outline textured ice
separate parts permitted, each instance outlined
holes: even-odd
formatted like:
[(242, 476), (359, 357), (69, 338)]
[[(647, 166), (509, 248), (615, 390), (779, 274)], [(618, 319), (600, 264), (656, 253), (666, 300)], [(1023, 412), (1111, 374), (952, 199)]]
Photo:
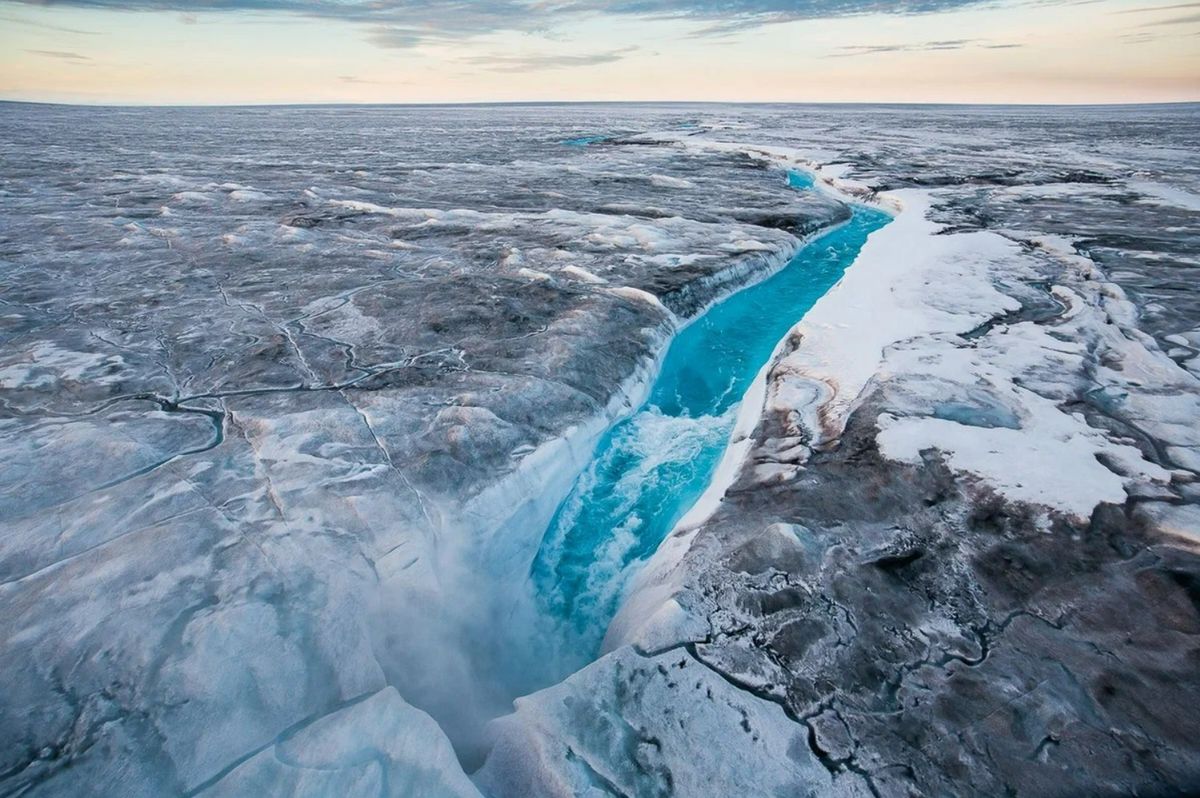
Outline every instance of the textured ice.
[[(0, 792), (27, 795), (474, 795), (450, 743), (489, 795), (945, 794), (968, 795), (1177, 791), (1197, 784), (1200, 693), (1190, 646), (1197, 632), (1200, 312), (1196, 109), (934, 109), (751, 107), (72, 109), (4, 104), (0, 154), (0, 673)], [(488, 644), (525, 645), (508, 612), (551, 519), (605, 432), (643, 404), (672, 335), (714, 300), (778, 268), (808, 234), (848, 219), (847, 196), (900, 210), (842, 281), (775, 350), (703, 512), (661, 546), (609, 634), (610, 653), (479, 733), (510, 697), (490, 680)], [(817, 192), (789, 188), (786, 167), (813, 169)]]
[[(800, 790), (830, 796), (870, 796), (865, 780), (848, 778), (836, 782), (807, 747), (806, 730), (791, 721), (780, 707), (732, 686), (685, 650), (645, 656), (628, 647), (574, 674), (564, 683), (517, 702), (517, 715), (493, 722), (494, 754), (476, 778), (488, 794), (518, 794), (534, 798), (624, 795), (778, 795)], [(699, 757), (693, 743), (699, 735), (715, 735), (713, 750)]]
[(405, 703), (392, 686), (342, 709), (337, 709), (292, 733), (288, 732), (220, 778), (206, 795), (233, 798), (252, 795), (293, 796), (332, 796), (355, 795), (418, 796), (433, 798), (481, 798), (480, 793), (457, 765), (453, 751), (433, 719)]
[[(1196, 218), (1177, 215), (1187, 197), (1131, 207), (1124, 178), (1137, 175), (1194, 187), (1197, 167), (1180, 156), (1199, 131), (1191, 110), (1156, 116), (1160, 140), (1146, 148), (1124, 136), (1142, 126), (1117, 112), (1094, 112), (1117, 131), (1084, 147), (1071, 142), (1078, 132), (1045, 111), (990, 129), (986, 110), (971, 121), (986, 128), (986, 143), (945, 133), (956, 113), (846, 111), (847, 122), (819, 131), (792, 119), (729, 127), (728, 141), (684, 140), (689, 151), (742, 149), (787, 163), (838, 162), (817, 172), (835, 188), (900, 207), (899, 219), (875, 234), (845, 278), (795, 328), (767, 370), (758, 426), (730, 451), (739, 466), (722, 501), (681, 524), (642, 571), (607, 635), (608, 654), (584, 672), (621, 671), (631, 650), (696, 660), (748, 694), (781, 705), (834, 785), (808, 777), (816, 795), (863, 787), (876, 795), (1092, 794), (1143, 789), (1192, 789), (1200, 780), (1194, 738), (1200, 695), (1186, 642), (1199, 627), (1195, 603), (1182, 597), (1198, 573), (1195, 437), (1200, 383), (1184, 368), (1192, 349), (1167, 355), (1160, 342), (1184, 348), (1196, 317), (1195, 292), (1182, 286), (1198, 252)], [(518, 704), (482, 774), (497, 795), (523, 795), (526, 768), (550, 768), (548, 794), (577, 794), (580, 759), (599, 774), (627, 773), (630, 760), (570, 736), (621, 704), (633, 680), (615, 675), (567, 690), (572, 680)], [(751, 756), (738, 750), (733, 724), (705, 717), (681, 733), (734, 774)], [(1003, 146), (1014, 126), (1035, 137), (1010, 151)], [(1111, 282), (1102, 268), (1120, 257), (1131, 271)], [(737, 794), (716, 780), (690, 794)], [(633, 770), (648, 777), (662, 764), (635, 760)], [(637, 712), (624, 710), (630, 728), (643, 728)], [(682, 713), (694, 703), (682, 698), (669, 707)], [(550, 754), (567, 738), (572, 754)]]
[[(0, 484), (4, 696), (0, 702), (5, 789), (66, 794), (171, 794), (214, 788), (231, 766), (286, 733), (392, 684), (411, 704), (431, 712), (465, 751), (481, 721), (504, 710), (474, 660), (477, 636), (502, 624), (505, 595), (523, 579), (549, 518), (606, 427), (641, 403), (653, 367), (675, 323), (791, 256), (800, 236), (845, 217), (841, 205), (789, 190), (785, 174), (737, 155), (679, 158), (673, 152), (562, 147), (562, 126), (580, 123), (542, 109), (493, 112), (373, 110), (84, 110), (5, 106), (3, 252), (3, 472)], [(628, 125), (643, 129), (675, 112), (630, 110)]]

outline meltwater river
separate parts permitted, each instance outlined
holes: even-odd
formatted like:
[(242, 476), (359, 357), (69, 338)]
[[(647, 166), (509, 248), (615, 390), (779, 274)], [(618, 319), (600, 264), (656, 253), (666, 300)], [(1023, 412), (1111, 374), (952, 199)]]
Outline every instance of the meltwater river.
[[(838, 280), (872, 232), (884, 226), (892, 217), (881, 211), (856, 205), (851, 220), (811, 239), (779, 273), (728, 297), (681, 331), (671, 344), (647, 404), (629, 419), (615, 426), (600, 442), (592, 460), (552, 520), (532, 568), (530, 580), (544, 622), (557, 626), (556, 656), (565, 675), (596, 656), (607, 627), (632, 576), (707, 488), (726, 448), (743, 395), (784, 336)], [(811, 176), (792, 172), (789, 182), (797, 190), (814, 190)]]

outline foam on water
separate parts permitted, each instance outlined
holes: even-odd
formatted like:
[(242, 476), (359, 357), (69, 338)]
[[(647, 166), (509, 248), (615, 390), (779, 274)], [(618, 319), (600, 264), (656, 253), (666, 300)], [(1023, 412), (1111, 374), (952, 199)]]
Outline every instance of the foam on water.
[(628, 569), (649, 554), (703, 490), (732, 427), (736, 408), (730, 404), (722, 414), (697, 416), (669, 414), (653, 404), (613, 430), (555, 518), (534, 565), (534, 580), (550, 614), (570, 621), (581, 634), (618, 599)]

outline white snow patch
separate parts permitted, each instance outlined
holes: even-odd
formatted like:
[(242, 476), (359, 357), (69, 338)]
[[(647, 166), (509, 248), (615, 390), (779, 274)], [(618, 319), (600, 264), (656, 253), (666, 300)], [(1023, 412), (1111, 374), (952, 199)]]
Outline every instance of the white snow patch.
[(884, 413), (879, 419), (880, 431), (877, 440), (882, 454), (894, 460), (916, 464), (921, 463), (920, 451), (932, 448), (944, 453), (951, 468), (983, 478), (990, 487), (1011, 500), (1048, 507), (1085, 521), (1099, 503), (1123, 504), (1126, 499), (1125, 487), (1132, 481), (1103, 466), (1098, 458), (1104, 455), (1140, 476), (1165, 484), (1170, 481), (1170, 472), (1143, 460), (1136, 447), (1111, 442), (1104, 434), (1087, 425), (1081, 417), (1065, 414), (1050, 402), (1028, 391), (1016, 389), (1028, 414), (1020, 429), (976, 427), (938, 418), (898, 418)]
[(628, 286), (624, 286), (605, 289), (609, 293), (618, 296), (633, 300), (645, 302), (661, 309), (671, 315), (674, 320), (674, 314), (654, 295), (644, 290)]
[(237, 189), (229, 193), (228, 197), (234, 201), (243, 202), (266, 201), (270, 196), (261, 191), (242, 189)]
[(1200, 195), (1172, 186), (1148, 180), (1129, 180), (1125, 183), (1130, 189), (1144, 196), (1147, 203), (1175, 207), (1200, 213)]
[(550, 275), (544, 272), (527, 268), (522, 268), (516, 273), (521, 277), (535, 281), (547, 281), (551, 279)]
[(801, 344), (779, 363), (779, 373), (823, 384), (828, 392), (817, 390), (824, 399), (820, 408), (821, 426), (807, 429), (815, 445), (837, 438), (862, 391), (879, 368), (885, 348), (901, 340), (929, 334), (966, 332), (996, 314), (1019, 309), (1019, 302), (999, 292), (987, 278), (990, 269), (1009, 270), (1019, 262), (1019, 246), (991, 232), (935, 237), (940, 226), (924, 218), (931, 202), (928, 191), (906, 190), (894, 193), (904, 208), (891, 224), (873, 233), (841, 280), (816, 303), (792, 333), (801, 337)]
[(608, 282), (606, 280), (582, 268), (572, 265), (561, 268), (559, 272), (580, 281), (592, 284), (603, 284)]
[(694, 184), (687, 180), (663, 175), (655, 174), (650, 176), (650, 183), (655, 186), (659, 187), (663, 187), (684, 189), (693, 188)]

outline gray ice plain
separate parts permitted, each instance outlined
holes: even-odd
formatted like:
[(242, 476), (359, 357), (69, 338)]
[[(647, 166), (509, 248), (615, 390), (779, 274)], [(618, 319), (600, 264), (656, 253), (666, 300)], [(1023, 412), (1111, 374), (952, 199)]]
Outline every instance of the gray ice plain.
[[(1028, 796), (1181, 795), (1200, 789), (1200, 107), (1012, 108), (660, 105), (214, 109), (89, 109), (0, 105), (0, 796)], [(796, 315), (742, 325), (772, 338), (745, 384), (732, 380), (715, 416), (670, 415), (660, 379), (676, 374), (668, 349), (754, 291), (834, 250), (864, 213), (881, 216)], [(711, 453), (714, 465), (657, 535), (629, 544), (647, 517), (564, 554), (563, 513), (591, 501), (600, 457), (649, 411), (667, 419), (643, 456), (682, 450), (672, 467)], [(545, 601), (568, 572), (611, 602)], [(689, 379), (721, 369), (719, 345)]]

